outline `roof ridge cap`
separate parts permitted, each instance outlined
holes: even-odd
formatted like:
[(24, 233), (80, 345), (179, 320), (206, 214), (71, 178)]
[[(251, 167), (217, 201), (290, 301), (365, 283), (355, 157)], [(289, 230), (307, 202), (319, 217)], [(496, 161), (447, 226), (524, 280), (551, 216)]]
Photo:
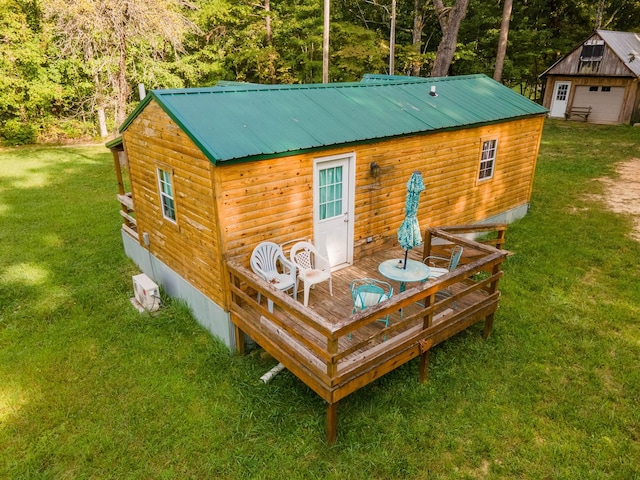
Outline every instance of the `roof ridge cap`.
[[(393, 79), (363, 82), (362, 81), (325, 83), (297, 84), (276, 84), (272, 85), (256, 84), (252, 83), (245, 86), (237, 85), (226, 85), (223, 87), (212, 86), (175, 89), (155, 89), (151, 91), (157, 96), (176, 95), (203, 94), (201, 93), (213, 94), (236, 93), (241, 92), (260, 92), (290, 90), (338, 89), (347, 88), (369, 88), (374, 86), (409, 85), (422, 84), (431, 82), (435, 83), (466, 80), (476, 78), (489, 77), (481, 73), (474, 74), (439, 77), (407, 77), (407, 80), (393, 78)], [(425, 79), (420, 81), (409, 80), (413, 78), (420, 78)], [(383, 76), (384, 74), (372, 74)]]

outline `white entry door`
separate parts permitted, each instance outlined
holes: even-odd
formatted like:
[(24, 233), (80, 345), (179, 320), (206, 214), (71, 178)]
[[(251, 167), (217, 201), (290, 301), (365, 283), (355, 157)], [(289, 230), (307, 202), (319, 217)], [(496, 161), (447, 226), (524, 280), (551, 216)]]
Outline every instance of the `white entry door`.
[(317, 159), (314, 162), (314, 242), (320, 251), (324, 251), (328, 255), (332, 268), (350, 265), (353, 260), (353, 216), (354, 194), (353, 182), (354, 166), (354, 155), (341, 156)]
[(550, 117), (558, 117), (563, 118), (565, 113), (569, 97), (571, 82), (567, 81), (559, 81), (555, 82), (554, 91), (549, 114)]

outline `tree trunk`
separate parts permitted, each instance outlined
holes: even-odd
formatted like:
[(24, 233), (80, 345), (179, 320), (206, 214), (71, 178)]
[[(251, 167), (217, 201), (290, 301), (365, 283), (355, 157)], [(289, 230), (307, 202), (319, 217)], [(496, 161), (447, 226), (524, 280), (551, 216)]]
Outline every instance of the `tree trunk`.
[(330, 7), (330, 0), (324, 0), (324, 17), (323, 40), (323, 83), (328, 83), (329, 54), (329, 47)]
[(452, 61), (455, 52), (458, 32), (462, 21), (466, 15), (469, 0), (456, 0), (455, 5), (451, 8), (444, 7), (442, 0), (433, 0), (443, 32), (443, 36), (437, 50), (435, 62), (431, 74), (432, 77), (446, 76)]
[(101, 138), (106, 138), (108, 135), (105, 107), (104, 104), (104, 98), (102, 94), (102, 88), (100, 78), (98, 73), (94, 72), (93, 76), (95, 95), (95, 107), (97, 112), (98, 120), (98, 125)]
[[(421, 42), (424, 25), (424, 19), (423, 0), (414, 0), (414, 14), (412, 34), (412, 45), (416, 55), (420, 55), (422, 44)], [(419, 76), (421, 69), (423, 63), (416, 59), (412, 64), (411, 71), (411, 76)]]
[(503, 13), (500, 31), (499, 40), (493, 79), (501, 83), (505, 57), (506, 55), (507, 43), (509, 28), (513, 0), (504, 0)]
[(128, 96), (128, 87), (126, 79), (126, 59), (127, 55), (126, 46), (126, 36), (123, 31), (121, 35), (119, 64), (118, 71), (118, 87), (116, 109), (116, 127), (123, 123), (126, 118), (126, 108)]
[(265, 22), (266, 24), (266, 39), (267, 45), (271, 46), (272, 42), (272, 30), (271, 26), (270, 5), (270, 0), (264, 0), (264, 8), (266, 12)]
[(597, 13), (596, 17), (595, 28), (597, 30), (602, 28), (604, 6), (605, 0), (599, 0), (598, 3)]
[(98, 106), (97, 109), (98, 118), (100, 135), (102, 138), (106, 138), (108, 135), (108, 131), (106, 123), (106, 119), (105, 110), (103, 106)]
[(126, 78), (127, 44), (127, 28), (130, 21), (130, 14), (128, 10), (128, 5), (125, 4), (123, 13), (119, 25), (118, 37), (119, 39), (119, 56), (116, 99), (115, 112), (116, 128), (126, 120), (126, 108), (129, 91)]

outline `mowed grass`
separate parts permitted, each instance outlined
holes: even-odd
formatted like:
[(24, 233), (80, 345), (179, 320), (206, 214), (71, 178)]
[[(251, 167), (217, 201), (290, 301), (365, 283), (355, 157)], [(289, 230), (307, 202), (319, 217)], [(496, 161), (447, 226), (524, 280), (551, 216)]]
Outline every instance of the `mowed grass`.
[(0, 149), (0, 479), (112, 478), (117, 479), (183, 478), (474, 479), (631, 479), (640, 478), (640, 245), (629, 237), (632, 219), (612, 212), (593, 195), (604, 192), (597, 178), (614, 175), (616, 163), (640, 156), (640, 129), (626, 126), (607, 127), (548, 121), (538, 162), (530, 213), (507, 230), (507, 247), (516, 254), (506, 261), (502, 303), (489, 340), (482, 341), (480, 324), (432, 350), (429, 383), (417, 384), (417, 359), (343, 400), (339, 405), (338, 440), (333, 446), (325, 443), (325, 403), (287, 371), (265, 386), (258, 378), (275, 363), (257, 351), (240, 358), (200, 328), (182, 303), (168, 300), (157, 315), (140, 314), (130, 305), (131, 275), (139, 271), (122, 253), (112, 156), (102, 147)]

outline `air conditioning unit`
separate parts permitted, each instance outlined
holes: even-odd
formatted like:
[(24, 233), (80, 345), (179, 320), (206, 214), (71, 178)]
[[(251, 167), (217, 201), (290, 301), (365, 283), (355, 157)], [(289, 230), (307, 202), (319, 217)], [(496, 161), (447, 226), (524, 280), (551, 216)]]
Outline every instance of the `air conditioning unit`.
[(160, 305), (160, 297), (158, 285), (151, 280), (146, 274), (139, 274), (132, 277), (135, 298), (132, 298), (132, 303), (137, 306), (141, 312), (145, 310), (150, 311), (157, 311)]

